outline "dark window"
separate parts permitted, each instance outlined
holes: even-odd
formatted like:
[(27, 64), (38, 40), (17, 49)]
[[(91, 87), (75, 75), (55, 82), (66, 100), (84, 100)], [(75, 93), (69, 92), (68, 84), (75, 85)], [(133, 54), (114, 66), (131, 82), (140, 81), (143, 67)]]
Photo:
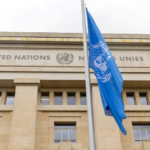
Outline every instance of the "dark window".
[(135, 105), (135, 102), (134, 93), (127, 93), (127, 97), (128, 105)]
[(58, 92), (54, 93), (54, 105), (62, 105), (62, 93), (61, 92), (57, 93)]
[(145, 93), (140, 93), (140, 97), (141, 105), (148, 105), (147, 94)]
[(75, 93), (67, 93), (67, 104), (70, 105), (76, 105), (76, 102)]
[(61, 141), (71, 141), (73, 143), (77, 142), (76, 141), (76, 130), (75, 125), (55, 125), (55, 143), (59, 143)]
[(41, 100), (40, 104), (43, 105), (49, 105), (49, 93), (41, 93)]
[(14, 105), (14, 101), (15, 93), (8, 93), (7, 92), (5, 105)]
[(81, 105), (87, 105), (86, 94), (87, 93), (80, 93), (80, 99)]
[(150, 125), (133, 125), (133, 130), (135, 139), (135, 143), (136, 141), (137, 143), (143, 141), (150, 141)]

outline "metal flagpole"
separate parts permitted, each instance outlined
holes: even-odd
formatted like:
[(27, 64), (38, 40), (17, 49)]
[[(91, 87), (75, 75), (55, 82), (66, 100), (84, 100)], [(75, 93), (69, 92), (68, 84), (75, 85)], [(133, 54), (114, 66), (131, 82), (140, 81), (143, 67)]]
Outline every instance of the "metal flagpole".
[(91, 90), (90, 77), (90, 72), (89, 65), (88, 56), (87, 39), (86, 24), (85, 13), (84, 0), (81, 0), (81, 4), (82, 16), (82, 21), (83, 33), (83, 37), (84, 53), (85, 69), (86, 85), (86, 93), (87, 101), (87, 105), (88, 111), (87, 109), (88, 117), (88, 126), (89, 142), (89, 150), (96, 150), (95, 143), (94, 125), (93, 117), (92, 100)]

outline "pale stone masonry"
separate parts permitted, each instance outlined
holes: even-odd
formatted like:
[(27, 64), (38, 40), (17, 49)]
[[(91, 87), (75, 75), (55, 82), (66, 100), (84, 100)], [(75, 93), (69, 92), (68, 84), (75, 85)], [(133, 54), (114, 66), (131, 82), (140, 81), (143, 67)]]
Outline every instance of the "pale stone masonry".
[[(32, 81), (30, 80), (27, 82), (23, 79), (22, 80), (18, 79), (20, 80), (15, 80), (16, 87), (15, 90), (16, 94), (15, 95), (15, 100), (13, 114), (11, 124), (10, 134), (10, 138), (9, 143), (8, 150), (14, 150), (14, 149), (18, 150), (24, 148), (22, 147), (26, 147), (28, 149), (34, 149), (35, 147), (35, 139), (36, 133), (35, 135), (36, 121), (37, 106), (38, 92), (38, 83), (40, 82), (35, 82), (34, 79)], [(25, 84), (30, 82), (30, 86), (29, 86)]]
[[(0, 116), (0, 150), (89, 150), (87, 111), (87, 106), (82, 104), (81, 99), (81, 95), (85, 93), (84, 55), (83, 54), (83, 43), (82, 34), (54, 33), (19, 33), (1, 32), (0, 35)], [(98, 87), (96, 79), (92, 70), (91, 71), (91, 87), (93, 103), (93, 111), (96, 145), (96, 150), (150, 150), (150, 136), (149, 132), (150, 122), (150, 41), (150, 35), (103, 34), (105, 39), (122, 74), (124, 81), (122, 96), (125, 106), (125, 110), (127, 117), (123, 122), (127, 131), (127, 136), (123, 136), (112, 117), (105, 116), (102, 105)], [(72, 143), (70, 140), (63, 141), (62, 130), (61, 133), (61, 142), (56, 142), (56, 138), (55, 125), (75, 125), (75, 142)], [(134, 132), (134, 125), (146, 127), (146, 140), (144, 139), (140, 129), (139, 130), (141, 141), (137, 141)], [(74, 94), (75, 101), (75, 105), (68, 105), (68, 93)], [(55, 94), (59, 92), (59, 100), (62, 100), (62, 105), (55, 105)], [(145, 95), (147, 101), (147, 105), (143, 105), (141, 94)], [(131, 105), (130, 101), (134, 100), (135, 105)], [(42, 94), (46, 95), (42, 100)], [(45, 104), (43, 106), (41, 99)]]

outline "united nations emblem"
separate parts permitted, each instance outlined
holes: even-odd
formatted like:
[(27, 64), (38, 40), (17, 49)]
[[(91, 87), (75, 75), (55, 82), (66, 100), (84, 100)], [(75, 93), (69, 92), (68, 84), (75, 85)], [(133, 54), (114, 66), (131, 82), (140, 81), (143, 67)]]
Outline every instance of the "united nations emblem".
[(106, 82), (110, 80), (111, 75), (109, 67), (107, 66), (107, 62), (105, 61), (104, 56), (102, 53), (101, 55), (100, 55), (94, 60), (94, 64), (96, 69), (96, 74), (99, 80), (100, 78), (102, 82)]
[(73, 54), (67, 53), (61, 53), (57, 54), (56, 58), (59, 63), (62, 64), (71, 64), (73, 62), (74, 58)]
[(108, 82), (110, 80), (111, 76), (110, 67), (109, 69), (108, 62), (106, 61), (111, 60), (111, 54), (107, 46), (108, 45), (106, 45), (101, 41), (95, 45), (92, 45), (92, 48), (93, 54), (97, 54), (93, 57), (94, 61), (95, 71), (96, 71), (95, 73), (99, 80), (100, 78), (102, 82)]

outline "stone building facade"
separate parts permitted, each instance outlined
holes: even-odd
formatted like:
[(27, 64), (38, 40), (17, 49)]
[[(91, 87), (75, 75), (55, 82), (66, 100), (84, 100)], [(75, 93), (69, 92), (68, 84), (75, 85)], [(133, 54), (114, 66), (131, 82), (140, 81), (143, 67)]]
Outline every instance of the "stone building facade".
[[(82, 34), (45, 33), (0, 33), (0, 120), (0, 150), (89, 150), (87, 114), (84, 67), (83, 43)], [(95, 132), (96, 146), (96, 150), (150, 150), (150, 61), (150, 35), (128, 35), (104, 34), (104, 37), (122, 74), (124, 80), (122, 96), (125, 106), (125, 110), (127, 117), (123, 122), (127, 130), (127, 136), (122, 135), (113, 118), (105, 116), (103, 109), (96, 79), (91, 69), (91, 87), (93, 103), (93, 109)]]

